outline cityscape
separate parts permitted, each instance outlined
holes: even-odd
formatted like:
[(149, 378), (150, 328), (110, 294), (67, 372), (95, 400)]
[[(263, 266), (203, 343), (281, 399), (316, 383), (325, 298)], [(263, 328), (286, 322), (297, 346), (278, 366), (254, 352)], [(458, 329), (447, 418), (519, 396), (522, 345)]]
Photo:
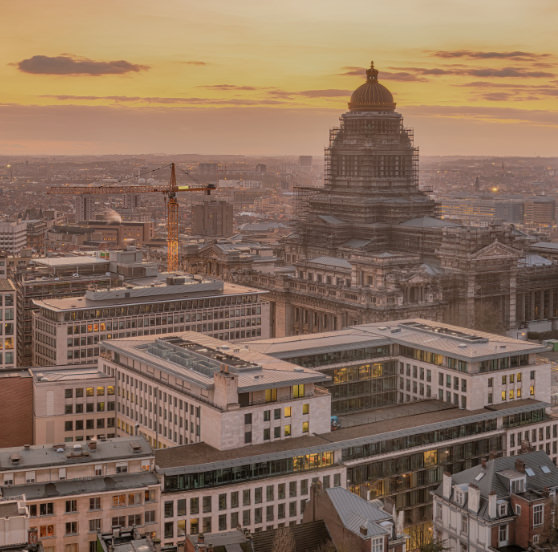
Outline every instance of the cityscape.
[(543, 552), (558, 550), (558, 177), (556, 8), (550, 0), (452, 3), (402, 0), (397, 6), (351, 0), (343, 7), (328, 1), (266, 3), (213, 1), (198, 5), (187, 0), (80, 3), (59, 0), (46, 7), (26, 0), (5, 7), (5, 33), (0, 39), (4, 89), (0, 109), (0, 552)]

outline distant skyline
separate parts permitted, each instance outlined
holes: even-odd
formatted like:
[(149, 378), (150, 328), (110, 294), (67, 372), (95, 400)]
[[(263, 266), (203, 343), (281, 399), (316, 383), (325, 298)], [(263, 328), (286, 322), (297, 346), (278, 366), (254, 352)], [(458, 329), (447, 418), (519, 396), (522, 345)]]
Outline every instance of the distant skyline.
[(493, 0), (487, 1), (398, 0), (388, 3), (360, 0), (253, 1), (131, 0), (85, 2), (21, 0), (3, 3), (0, 42), (0, 155), (178, 153), (268, 155), (307, 154), (321, 156), (328, 139), (328, 131), (346, 109), (351, 92), (365, 80), (364, 70), (373, 59), (381, 82), (391, 90), (407, 126), (415, 128), (416, 142), (424, 155), (493, 155), (558, 156), (558, 43), (555, 39), (558, 5), (554, 0)]

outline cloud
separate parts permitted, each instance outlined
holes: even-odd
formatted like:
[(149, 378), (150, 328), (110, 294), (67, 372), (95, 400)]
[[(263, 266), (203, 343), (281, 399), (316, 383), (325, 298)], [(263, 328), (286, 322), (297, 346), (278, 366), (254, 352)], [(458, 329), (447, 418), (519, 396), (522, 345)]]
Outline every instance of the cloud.
[(306, 90), (295, 92), (290, 93), (294, 95), (298, 95), (311, 98), (326, 97), (345, 97), (351, 94), (353, 92), (349, 90), (337, 89), (325, 89), (323, 90)]
[(138, 103), (176, 105), (195, 105), (218, 106), (222, 105), (235, 106), (279, 105), (285, 102), (279, 100), (269, 99), (214, 98), (186, 97), (153, 97), (131, 96), (115, 96), (71, 95), (43, 95), (40, 97), (55, 99), (61, 101), (112, 101), (118, 103)]
[(36, 55), (30, 58), (22, 60), (16, 64), (20, 71), (33, 74), (82, 75), (92, 75), (96, 76), (112, 74), (122, 74), (147, 70), (149, 67), (145, 65), (134, 64), (124, 60), (106, 61), (97, 61), (89, 59), (72, 56), (68, 54), (52, 57), (41, 55)]
[(487, 51), (478, 51), (462, 50), (448, 51), (442, 50), (440, 51), (428, 52), (433, 56), (448, 59), (460, 58), (479, 59), (508, 59), (520, 61), (531, 61), (550, 57), (550, 54), (546, 53), (541, 54), (537, 53), (521, 51), (509, 51), (505, 52)]
[(465, 73), (472, 76), (485, 77), (509, 77), (513, 78), (520, 77), (542, 78), (547, 77), (554, 77), (553, 73), (538, 71), (531, 71), (510, 67), (499, 69), (474, 69), (466, 70)]
[(179, 62), (186, 65), (197, 66), (207, 66), (208, 64), (209, 63), (199, 60), (187, 60), (185, 61), (184, 61)]
[(345, 66), (341, 68), (342, 73), (337, 74), (340, 76), (358, 76), (365, 77), (366, 73), (366, 68), (361, 67), (349, 66)]
[(382, 79), (393, 81), (419, 82), (428, 82), (428, 79), (413, 73), (407, 72), (386, 72), (382, 71), (381, 74)]
[(215, 84), (213, 85), (206, 85), (198, 86), (198, 88), (202, 88), (211, 90), (230, 91), (253, 91), (261, 89), (256, 87), (250, 86), (239, 85), (229, 84)]

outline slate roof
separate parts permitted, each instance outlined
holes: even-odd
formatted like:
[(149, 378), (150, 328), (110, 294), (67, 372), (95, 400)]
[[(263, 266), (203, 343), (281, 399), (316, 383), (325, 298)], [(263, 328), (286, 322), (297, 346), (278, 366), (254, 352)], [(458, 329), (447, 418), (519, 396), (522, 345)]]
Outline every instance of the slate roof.
[(427, 217), (421, 217), (408, 220), (400, 224), (400, 226), (407, 227), (434, 228), (449, 227), (458, 227), (459, 225), (446, 220), (425, 216)]
[[(379, 522), (386, 521), (392, 521), (391, 515), (386, 512), (373, 502), (369, 502), (349, 491), (341, 487), (336, 487), (325, 490), (332, 504), (336, 510), (345, 528), (356, 534), (362, 538), (370, 538), (390, 534), (389, 530), (381, 526)], [(367, 531), (366, 535), (361, 534), (361, 527), (365, 527)]]
[(307, 263), (318, 264), (330, 266), (338, 268), (351, 269), (352, 265), (347, 260), (335, 257), (326, 256), (317, 257), (309, 260)]

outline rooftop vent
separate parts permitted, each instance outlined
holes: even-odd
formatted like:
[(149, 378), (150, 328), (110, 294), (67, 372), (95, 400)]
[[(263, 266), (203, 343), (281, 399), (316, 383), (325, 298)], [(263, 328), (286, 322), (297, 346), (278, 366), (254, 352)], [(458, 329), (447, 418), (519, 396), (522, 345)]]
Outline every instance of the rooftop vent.
[(25, 449), (23, 450), (30, 450), (31, 446), (30, 444), (24, 444), (23, 448)]
[(131, 447), (134, 453), (138, 453), (142, 450), (142, 446), (140, 442), (136, 441), (135, 441), (131, 443)]
[(459, 343), (458, 346), (458, 347), (463, 349), (467, 347), (467, 344), (463, 343)]
[(14, 453), (10, 456), (10, 460), (12, 464), (17, 464), (20, 462), (21, 458), (19, 454), (15, 453)]

